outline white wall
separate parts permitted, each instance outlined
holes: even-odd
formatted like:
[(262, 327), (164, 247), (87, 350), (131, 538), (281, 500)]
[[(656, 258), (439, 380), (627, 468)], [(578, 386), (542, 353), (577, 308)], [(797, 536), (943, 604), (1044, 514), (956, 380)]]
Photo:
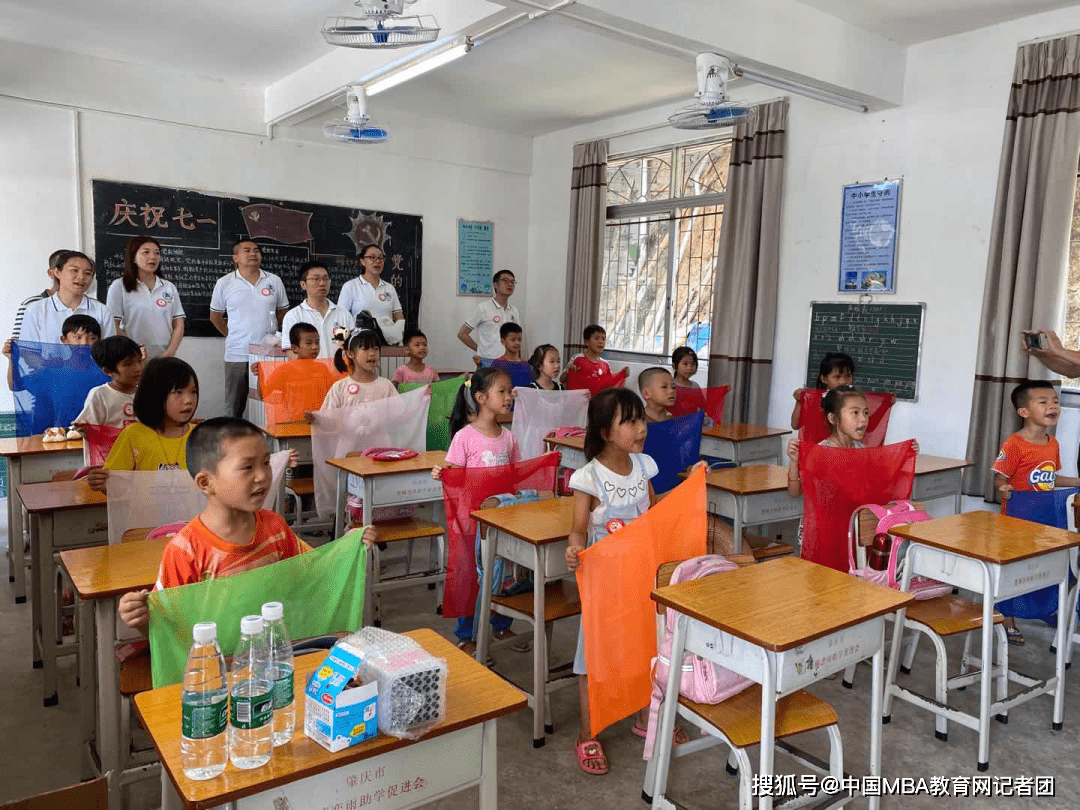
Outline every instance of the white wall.
[[(958, 457), (965, 453), (988, 243), (1007, 100), (1017, 44), (1023, 41), (1080, 28), (1080, 14), (1075, 8), (1032, 17), (912, 47), (908, 54), (903, 105), (882, 113), (862, 115), (793, 96), (789, 117), (781, 245), (777, 335), (769, 422), (786, 425), (792, 405), (791, 391), (802, 384), (806, 360), (809, 301), (836, 298), (841, 187), (851, 182), (904, 177), (897, 277), (898, 294), (885, 300), (927, 302), (919, 402), (898, 404), (891, 419), (889, 439), (917, 436), (924, 452)], [(534, 140), (529, 266), (547, 269), (553, 285), (564, 285), (572, 143), (663, 120), (672, 110), (663, 108), (546, 135)], [(627, 151), (675, 141), (675, 130), (662, 129), (613, 141), (611, 151)], [(528, 297), (532, 319), (547, 317), (561, 329), (565, 308), (530, 289)], [(775, 91), (758, 87), (737, 94), (753, 101), (777, 96)]]
[[(523, 281), (527, 262), (528, 198), (531, 146), (527, 138), (442, 121), (387, 121), (394, 138), (373, 148), (228, 133), (101, 113), (80, 113), (80, 183), (75, 183), (70, 112), (0, 99), (0, 150), (18, 170), (0, 172), (0, 271), (13, 300), (40, 290), (44, 281), (44, 259), (52, 249), (76, 243), (74, 204), (78, 190), (83, 216), (82, 246), (92, 252), (91, 180), (99, 178), (417, 214), (424, 218), (424, 276), (420, 318), (431, 345), (430, 362), (437, 366), (463, 366), (470, 354), (455, 338), (457, 330), (478, 299), (455, 296), (458, 217), (495, 221), (495, 267), (514, 267)], [(179, 353), (196, 367), (205, 393), (200, 415), (220, 413), (222, 340), (187, 338)], [(10, 324), (15, 313), (7, 295), (0, 304), (0, 323)], [(291, 134), (309, 137), (309, 130)]]

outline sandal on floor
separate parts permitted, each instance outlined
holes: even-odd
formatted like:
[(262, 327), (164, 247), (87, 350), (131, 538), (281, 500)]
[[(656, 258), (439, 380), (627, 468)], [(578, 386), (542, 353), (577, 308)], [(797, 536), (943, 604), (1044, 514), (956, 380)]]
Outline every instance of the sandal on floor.
[[(468, 640), (458, 642), (457, 647), (471, 657), (475, 658), (476, 646), (475, 641)], [(485, 665), (490, 668), (494, 666), (494, 660), (491, 654), (489, 652)]]
[(1025, 638), (1019, 630), (1015, 628), (1008, 628), (1007, 626), (1006, 631), (1008, 643), (1015, 645), (1025, 645)]
[[(673, 732), (673, 745), (680, 745), (689, 741), (687, 734), (679, 725), (675, 725)], [(647, 737), (647, 731), (639, 727), (635, 721), (631, 727), (632, 733), (643, 739)]]
[(603, 775), (609, 772), (609, 763), (601, 745), (595, 738), (582, 742), (576, 743), (575, 750), (581, 770), (588, 774), (595, 775)]
[(531, 651), (532, 647), (532, 643), (528, 638), (511, 645), (510, 648), (513, 652), (524, 653)]

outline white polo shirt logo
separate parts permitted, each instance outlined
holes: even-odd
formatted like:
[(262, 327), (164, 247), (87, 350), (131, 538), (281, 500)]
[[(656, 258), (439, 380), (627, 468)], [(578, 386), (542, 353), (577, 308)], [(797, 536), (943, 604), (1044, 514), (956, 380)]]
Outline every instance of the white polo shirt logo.
[(273, 294), (274, 291), (272, 285), (268, 285), (261, 290), (262, 295), (267, 297)]
[(383, 292), (379, 294), (379, 300), (384, 302), (388, 300), (389, 300), (390, 297), (388, 293)]
[(165, 298), (158, 298), (156, 301), (157, 306), (161, 308), (167, 307), (168, 303)]
[(501, 320), (501, 316), (497, 315), (494, 315), (492, 319), (493, 323), (499, 323)]
[(166, 289), (161, 294), (161, 298), (168, 302), (172, 302), (172, 293)]

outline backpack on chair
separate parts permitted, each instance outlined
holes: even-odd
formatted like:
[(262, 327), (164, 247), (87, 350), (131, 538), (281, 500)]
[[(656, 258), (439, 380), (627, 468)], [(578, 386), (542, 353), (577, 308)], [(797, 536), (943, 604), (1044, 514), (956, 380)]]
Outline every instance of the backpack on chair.
[[(859, 507), (853, 512), (849, 526), (848, 540), (849, 574), (896, 590), (900, 589), (906, 557), (898, 562), (898, 557), (907, 539), (892, 534), (889, 530), (899, 525), (930, 520), (930, 515), (907, 500), (900, 500), (885, 506), (866, 504)], [(863, 510), (870, 512), (877, 521), (873, 542), (868, 547), (867, 564), (863, 567), (858, 567), (855, 557), (858, 524)], [(910, 586), (910, 592), (916, 600), (926, 600), (950, 593), (951, 586), (923, 577), (913, 577)]]
[[(737, 694), (752, 685), (753, 681), (689, 652), (684, 652), (679, 687), (680, 694), (695, 702), (712, 704), (719, 703)], [(657, 657), (653, 659), (652, 670), (653, 684), (644, 754), (645, 759), (651, 758), (657, 725), (659, 708), (667, 682), (671, 661), (672, 640), (677, 613), (668, 608), (665, 612), (665, 628), (663, 638), (658, 645)], [(669, 584), (673, 585), (727, 571), (735, 570), (739, 566), (720, 555), (702, 555), (682, 562), (673, 571)]]

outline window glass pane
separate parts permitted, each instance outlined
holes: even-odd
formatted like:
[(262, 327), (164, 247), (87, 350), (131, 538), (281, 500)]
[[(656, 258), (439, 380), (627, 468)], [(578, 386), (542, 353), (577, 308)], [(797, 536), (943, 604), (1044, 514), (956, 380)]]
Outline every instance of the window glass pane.
[(599, 297), (599, 321), (607, 330), (607, 349), (662, 353), (666, 351), (664, 344), (664, 319), (666, 315), (667, 283), (670, 264), (669, 239), (671, 218), (663, 216), (608, 221), (606, 229), (604, 266)]
[(678, 162), (679, 168), (678, 188), (675, 196), (681, 197), (726, 192), (731, 146), (730, 140), (719, 144), (703, 144), (680, 149)]
[(716, 269), (716, 258), (724, 206), (708, 206), (680, 210), (677, 219), (676, 267), (672, 291), (674, 305), (672, 309), (671, 346), (665, 348), (667, 352), (678, 346), (689, 345), (702, 358), (708, 358), (711, 333), (714, 277)]
[(616, 158), (608, 162), (607, 205), (617, 205), (667, 199), (671, 196), (671, 150), (666, 150), (655, 154), (622, 159)]
[[(1069, 247), (1069, 259), (1065, 303), (1064, 328), (1061, 336), (1063, 345), (1069, 349), (1080, 350), (1080, 184), (1079, 182), (1075, 196)], [(1063, 388), (1080, 389), (1080, 378), (1063, 378)]]

